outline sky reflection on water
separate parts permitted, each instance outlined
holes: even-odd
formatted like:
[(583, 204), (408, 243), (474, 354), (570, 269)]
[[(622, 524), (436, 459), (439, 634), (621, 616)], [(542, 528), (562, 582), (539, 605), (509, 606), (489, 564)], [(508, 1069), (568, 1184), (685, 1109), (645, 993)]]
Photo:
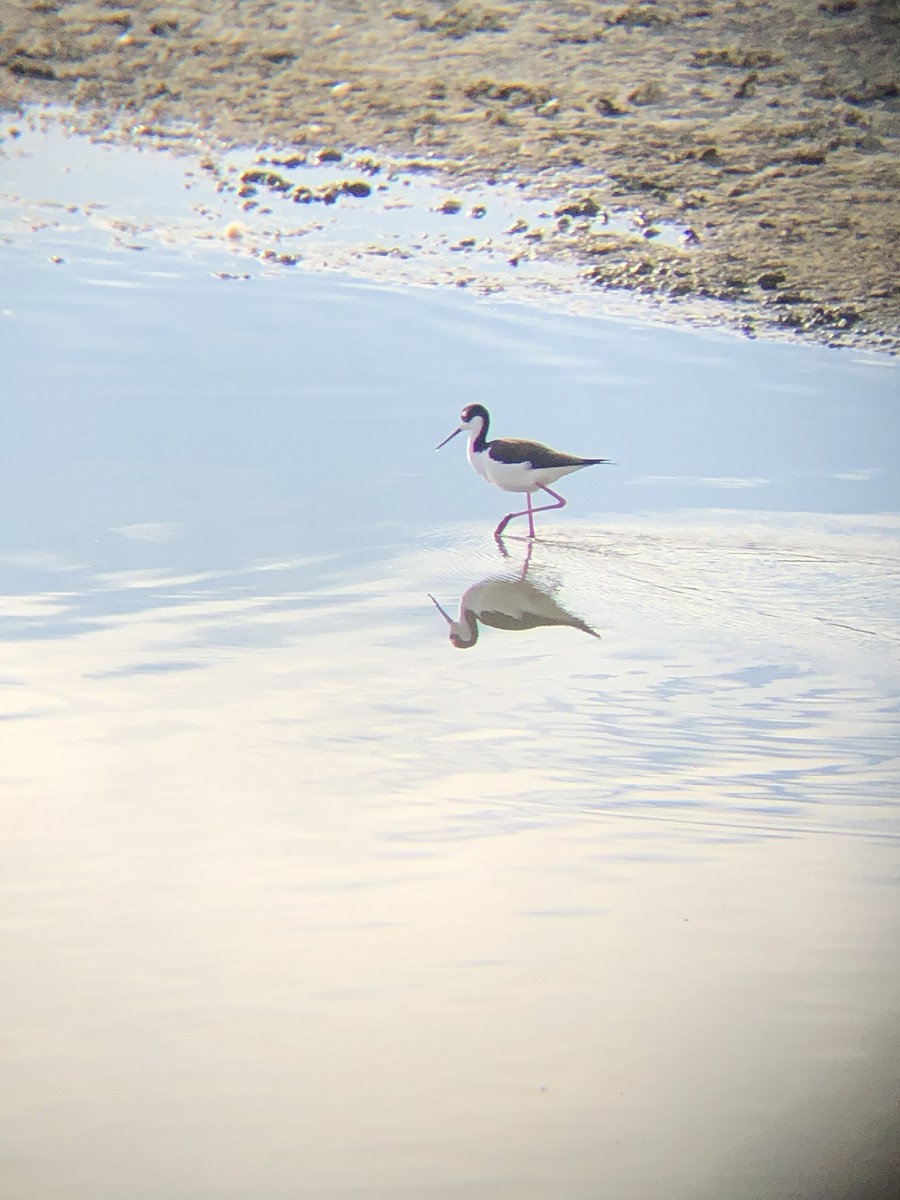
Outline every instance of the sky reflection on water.
[[(138, 256), (88, 239), (54, 267), (26, 236), (3, 248), (2, 608), (3, 956), (0, 1020), (10, 1036), (0, 1140), (9, 1193), (22, 1197), (484, 1197), (746, 1197), (833, 1192), (871, 1138), (876, 1161), (898, 1059), (889, 1022), (897, 996), (898, 571), (900, 539), (895, 368), (879, 358), (707, 336), (288, 272), (232, 286), (208, 273), (221, 263), (148, 249)], [(474, 477), (462, 455), (431, 450), (466, 400), (488, 402), (498, 430), (615, 458), (620, 467), (569, 481), (570, 507), (540, 530), (525, 581), (600, 635), (560, 626), (511, 631), (483, 622), (477, 646), (458, 654), (430, 594), (450, 613), (483, 581), (521, 582), (525, 542), (511, 537), (505, 562), (490, 537), (506, 499)]]

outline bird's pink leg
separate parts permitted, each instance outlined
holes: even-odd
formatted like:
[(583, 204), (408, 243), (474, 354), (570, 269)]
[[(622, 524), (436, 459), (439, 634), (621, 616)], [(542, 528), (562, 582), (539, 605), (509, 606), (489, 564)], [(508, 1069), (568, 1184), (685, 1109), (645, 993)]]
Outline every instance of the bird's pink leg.
[(540, 488), (555, 498), (556, 503), (532, 509), (533, 512), (546, 511), (564, 507), (567, 503), (566, 499), (545, 485), (540, 485)]
[(509, 513), (503, 518), (494, 531), (494, 538), (499, 541), (503, 532), (510, 521), (518, 517), (524, 516), (528, 516), (529, 520), (529, 537), (534, 537), (533, 516), (530, 493), (526, 493), (528, 505), (527, 509), (521, 511)]
[(503, 531), (512, 519), (522, 516), (529, 516), (529, 538), (535, 538), (533, 517), (534, 513), (564, 507), (567, 502), (563, 497), (544, 485), (540, 485), (541, 489), (555, 498), (556, 503), (534, 508), (531, 501), (531, 493), (527, 493), (527, 510), (507, 514), (494, 530), (495, 539), (499, 539)]

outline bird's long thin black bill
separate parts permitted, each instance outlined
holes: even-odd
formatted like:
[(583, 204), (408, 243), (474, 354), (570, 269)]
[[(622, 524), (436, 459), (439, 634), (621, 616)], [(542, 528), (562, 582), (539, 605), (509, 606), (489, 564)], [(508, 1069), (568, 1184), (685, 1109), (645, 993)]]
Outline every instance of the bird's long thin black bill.
[(434, 449), (438, 450), (444, 446), (458, 434), (462, 431), (462, 427), (459, 427), (455, 430)]
[(439, 603), (434, 596), (429, 593), (428, 595), (431, 600), (437, 609), (452, 628), (453, 620)]

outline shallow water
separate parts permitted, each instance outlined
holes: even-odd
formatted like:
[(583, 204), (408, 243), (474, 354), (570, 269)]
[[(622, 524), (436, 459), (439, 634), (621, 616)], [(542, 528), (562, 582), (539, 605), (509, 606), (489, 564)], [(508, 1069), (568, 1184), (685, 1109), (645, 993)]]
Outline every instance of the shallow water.
[[(896, 367), (885, 358), (673, 330), (633, 320), (492, 301), (451, 290), (383, 286), (348, 275), (265, 269), (219, 243), (129, 249), (108, 225), (36, 229), (11, 213), (1, 251), (3, 692), (2, 1026), (7, 1035), (0, 1135), (6, 1192), (17, 1197), (514, 1197), (847, 1195), (848, 1181), (887, 1179), (898, 1068), (898, 703), (900, 520)], [(473, 476), (459, 441), (432, 453), (470, 399), (490, 405), (497, 428), (617, 461), (565, 481), (571, 506), (542, 520), (534, 548), (511, 536), (503, 559), (490, 535), (508, 499)], [(489, 614), (468, 650), (455, 649), (431, 596), (455, 619), (461, 600)]]

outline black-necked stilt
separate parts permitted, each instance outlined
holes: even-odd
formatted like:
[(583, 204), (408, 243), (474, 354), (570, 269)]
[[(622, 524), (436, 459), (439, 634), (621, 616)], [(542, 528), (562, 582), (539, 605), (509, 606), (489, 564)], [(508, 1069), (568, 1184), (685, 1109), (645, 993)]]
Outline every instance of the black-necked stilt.
[[(533, 513), (564, 507), (567, 501), (548, 486), (564, 476), (587, 466), (611, 462), (606, 459), (577, 457), (556, 451), (540, 443), (518, 439), (503, 439), (487, 440), (490, 418), (487, 408), (475, 402), (462, 409), (459, 427), (435, 448), (439, 449), (459, 433), (466, 433), (469, 438), (467, 452), (469, 461), (478, 474), (504, 491), (527, 494), (527, 510), (508, 513), (495, 528), (494, 535), (498, 540), (510, 520), (527, 515), (529, 523), (529, 538), (535, 538)], [(530, 497), (538, 490), (543, 490), (555, 499), (555, 503), (534, 508)]]

